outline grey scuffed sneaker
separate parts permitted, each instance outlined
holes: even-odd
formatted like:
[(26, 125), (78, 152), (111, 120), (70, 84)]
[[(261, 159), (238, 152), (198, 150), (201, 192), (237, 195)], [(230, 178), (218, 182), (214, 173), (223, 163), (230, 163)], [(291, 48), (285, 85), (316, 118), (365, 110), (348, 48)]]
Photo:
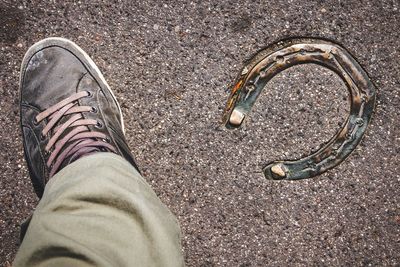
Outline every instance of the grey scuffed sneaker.
[(110, 152), (120, 155), (138, 169), (125, 139), (122, 113), (119, 104), (100, 71), (88, 55), (76, 44), (66, 39), (53, 37), (42, 40), (30, 47), (22, 62), (20, 78), (20, 117), (25, 156), (32, 182), (38, 197), (42, 196), (47, 181), (56, 173), (70, 163), (84, 156), (98, 152)]

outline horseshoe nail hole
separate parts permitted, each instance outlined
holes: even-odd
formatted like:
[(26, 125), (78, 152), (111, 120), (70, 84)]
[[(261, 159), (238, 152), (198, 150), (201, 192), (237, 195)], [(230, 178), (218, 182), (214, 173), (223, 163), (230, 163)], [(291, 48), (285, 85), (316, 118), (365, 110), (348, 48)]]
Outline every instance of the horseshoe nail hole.
[(284, 61), (284, 57), (282, 56), (277, 56), (275, 60), (276, 60), (277, 63), (283, 63)]
[(247, 85), (246, 88), (247, 92), (251, 92), (255, 90), (256, 86), (255, 88), (255, 85), (251, 84), (249, 85)]
[(360, 126), (360, 127), (363, 126), (364, 122), (365, 121), (361, 118), (359, 118), (356, 120), (356, 124)]
[(242, 148), (247, 147), (243, 157), (255, 159), (252, 168), (257, 169), (263, 167), (266, 162), (276, 160), (301, 158), (317, 150), (321, 145), (333, 137), (346, 120), (350, 107), (347, 88), (342, 80), (332, 71), (316, 64), (306, 64), (292, 67), (278, 74), (267, 84), (248, 117), (241, 134), (252, 138), (243, 138)]

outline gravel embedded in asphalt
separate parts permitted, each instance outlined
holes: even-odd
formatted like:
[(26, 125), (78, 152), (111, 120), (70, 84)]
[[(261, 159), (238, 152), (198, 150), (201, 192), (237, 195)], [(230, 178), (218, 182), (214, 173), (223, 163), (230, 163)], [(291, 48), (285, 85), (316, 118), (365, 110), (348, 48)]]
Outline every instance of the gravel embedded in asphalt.
[[(45, 37), (58, 36), (71, 39), (83, 48), (99, 66), (122, 106), (129, 144), (145, 177), (165, 204), (176, 214), (183, 232), (182, 240), (186, 266), (394, 266), (400, 264), (400, 209), (399, 205), (400, 99), (400, 5), (398, 1), (312, 1), (300, 0), (254, 1), (73, 1), (2, 1), (0, 6), (0, 141), (2, 152), (0, 156), (0, 264), (12, 261), (18, 247), (19, 225), (33, 210), (38, 201), (32, 190), (23, 156), (21, 137), (19, 132), (18, 93), (19, 68), (24, 54), (30, 45)], [(261, 172), (262, 165), (271, 160), (297, 158), (310, 153), (335, 133), (346, 118), (349, 107), (346, 88), (337, 75), (317, 65), (297, 66), (281, 73), (270, 82), (241, 129), (232, 131), (222, 128), (219, 120), (229, 94), (227, 90), (246, 60), (258, 50), (280, 39), (295, 36), (308, 36), (328, 38), (341, 44), (349, 50), (366, 70), (378, 89), (376, 112), (363, 140), (350, 157), (337, 167), (314, 179), (291, 182), (266, 181)]]

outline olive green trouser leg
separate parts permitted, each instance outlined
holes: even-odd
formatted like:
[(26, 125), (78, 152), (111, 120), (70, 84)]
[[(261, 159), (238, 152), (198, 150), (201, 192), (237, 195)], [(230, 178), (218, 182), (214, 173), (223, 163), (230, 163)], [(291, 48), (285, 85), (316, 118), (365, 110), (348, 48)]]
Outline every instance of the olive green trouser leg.
[(14, 262), (14, 266), (164, 266), (183, 266), (183, 260), (180, 243), (180, 231), (177, 220), (160, 200), (141, 176), (129, 163), (119, 156), (109, 153), (97, 153), (90, 156), (84, 157), (64, 168), (50, 180), (46, 187), (43, 197), (35, 211)]

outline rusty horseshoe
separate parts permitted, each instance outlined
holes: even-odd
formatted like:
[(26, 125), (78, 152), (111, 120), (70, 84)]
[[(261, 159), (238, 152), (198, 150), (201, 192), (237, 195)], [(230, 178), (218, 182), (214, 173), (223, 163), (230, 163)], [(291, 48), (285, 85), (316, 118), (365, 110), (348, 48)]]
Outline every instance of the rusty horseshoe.
[(267, 164), (263, 169), (264, 174), (267, 179), (282, 180), (293, 180), (309, 178), (321, 174), (342, 162), (355, 148), (361, 140), (371, 119), (374, 110), (376, 94), (375, 86), (370, 80), (367, 74), (349, 52), (339, 45), (327, 40), (311, 38), (297, 38), (278, 42), (260, 51), (247, 63), (240, 73), (231, 91), (223, 117), (224, 124), (228, 128), (235, 128), (240, 127), (245, 117), (249, 112), (266, 84), (276, 75), (291, 66), (310, 63), (318, 64), (331, 70), (338, 74), (345, 83), (349, 91), (350, 107), (350, 112), (344, 124), (330, 140), (321, 146), (319, 150), (306, 157), (292, 161), (275, 161)]

